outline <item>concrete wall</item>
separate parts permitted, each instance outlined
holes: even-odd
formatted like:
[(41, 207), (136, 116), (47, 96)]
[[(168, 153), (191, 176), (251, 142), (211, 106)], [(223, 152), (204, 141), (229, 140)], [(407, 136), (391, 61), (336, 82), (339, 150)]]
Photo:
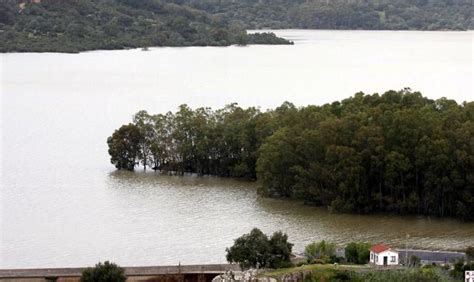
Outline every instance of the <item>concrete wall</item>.
[[(141, 276), (128, 276), (127, 282), (209, 282), (219, 274), (161, 274), (163, 275)], [(53, 282), (51, 281), (60, 282), (79, 282), (81, 277), (59, 277), (58, 279), (46, 278), (0, 278), (0, 282)]]
[[(218, 275), (230, 271), (239, 271), (238, 265), (224, 264), (211, 264), (209, 265), (188, 265), (166, 266), (134, 267), (124, 267), (128, 282), (203, 282), (210, 281)], [(0, 282), (50, 282), (54, 281), (59, 282), (79, 282), (81, 274), (84, 268), (57, 268), (55, 269), (0, 269)]]

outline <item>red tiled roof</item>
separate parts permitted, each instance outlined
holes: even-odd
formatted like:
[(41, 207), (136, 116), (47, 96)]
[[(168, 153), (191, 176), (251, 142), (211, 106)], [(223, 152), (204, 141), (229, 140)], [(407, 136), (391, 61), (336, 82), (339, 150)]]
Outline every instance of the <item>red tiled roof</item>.
[(370, 250), (375, 253), (380, 253), (386, 251), (390, 249), (391, 248), (387, 246), (382, 244), (380, 244), (372, 246)]

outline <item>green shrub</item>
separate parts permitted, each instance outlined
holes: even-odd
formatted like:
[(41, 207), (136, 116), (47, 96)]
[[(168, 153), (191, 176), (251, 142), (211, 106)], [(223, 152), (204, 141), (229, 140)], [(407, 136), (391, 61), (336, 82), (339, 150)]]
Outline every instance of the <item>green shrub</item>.
[(369, 243), (357, 242), (351, 242), (346, 246), (345, 251), (345, 257), (347, 261), (348, 262), (358, 264), (365, 264), (369, 261), (370, 251), (370, 245)]
[(322, 258), (324, 256), (328, 258), (334, 255), (335, 255), (335, 253), (336, 247), (334, 243), (327, 242), (323, 240), (324, 241), (318, 242), (314, 242), (310, 244), (305, 247), (305, 255), (310, 259)]
[(260, 230), (257, 228), (253, 228), (251, 232), (236, 239), (233, 246), (226, 249), (227, 254), (226, 258), (229, 263), (236, 262), (243, 268), (253, 268), (257, 267), (262, 268), (283, 268), (290, 267), (293, 265), (290, 260), (290, 257), (293, 244), (288, 242), (288, 236), (280, 231), (275, 233), (269, 238)]
[(414, 269), (393, 270), (379, 271), (372, 271), (365, 273), (358, 273), (351, 277), (352, 281), (359, 281), (382, 282), (388, 281), (393, 282), (436, 282), (447, 281), (448, 277), (446, 277), (435, 268), (422, 269), (420, 268), (416, 268)]
[(102, 264), (101, 262), (97, 263), (94, 268), (88, 268), (83, 271), (80, 280), (82, 282), (126, 282), (126, 277), (124, 273), (124, 269), (115, 264), (108, 261), (106, 261)]
[(323, 264), (325, 263), (324, 260), (320, 259), (314, 259), (310, 261), (310, 264)]
[(295, 266), (300, 267), (308, 264), (306, 263), (308, 262), (303, 261), (301, 261), (295, 264), (297, 265)]

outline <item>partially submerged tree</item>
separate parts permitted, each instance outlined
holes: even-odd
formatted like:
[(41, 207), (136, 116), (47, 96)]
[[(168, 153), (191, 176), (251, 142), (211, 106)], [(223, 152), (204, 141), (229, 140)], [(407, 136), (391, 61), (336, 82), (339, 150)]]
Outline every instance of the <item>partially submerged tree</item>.
[(192, 109), (185, 105), (180, 106), (178, 112), (154, 115), (141, 111), (134, 117), (134, 125), (139, 128), (141, 138), (137, 145), (123, 137), (125, 129), (121, 128), (109, 141), (109, 147), (113, 163), (120, 169), (132, 169), (137, 162), (163, 171), (249, 178), (259, 180), (259, 193), (267, 196), (296, 198), (315, 205), (327, 207), (336, 212), (370, 213), (384, 211), (406, 214), (414, 213), (428, 215), (451, 216), (470, 220), (474, 220), (474, 165), (474, 153), (472, 143), (474, 132), (474, 102), (459, 104), (452, 100), (445, 99), (431, 100), (406, 88), (400, 91), (389, 91), (382, 95), (358, 93), (347, 99), (320, 106), (310, 106), (298, 108), (287, 102), (273, 110), (262, 112), (255, 108), (241, 108), (235, 103), (214, 111), (208, 108)]
[(127, 124), (129, 125), (124, 125), (114, 132), (112, 136), (107, 139), (107, 142), (109, 147), (108, 151), (111, 157), (111, 163), (115, 165), (117, 169), (133, 170), (136, 164), (137, 158), (139, 154), (140, 150), (140, 145), (143, 138), (139, 128), (135, 125), (131, 124)]

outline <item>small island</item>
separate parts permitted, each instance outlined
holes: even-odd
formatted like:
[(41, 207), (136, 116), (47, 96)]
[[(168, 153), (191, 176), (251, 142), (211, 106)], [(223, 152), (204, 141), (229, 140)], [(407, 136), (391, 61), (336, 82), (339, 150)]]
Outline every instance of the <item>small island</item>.
[(311, 105), (299, 108), (287, 102), (275, 109), (263, 112), (253, 107), (245, 109), (233, 103), (221, 109), (200, 108), (193, 110), (183, 104), (176, 113), (151, 115), (144, 111), (137, 112), (132, 123), (120, 127), (107, 140), (112, 163), (117, 169), (132, 170), (140, 163), (143, 167), (172, 174), (192, 173), (259, 180), (259, 193), (265, 196), (302, 200), (308, 204), (325, 207), (336, 212), (364, 213), (387, 212), (402, 214), (418, 214), (454, 217), (473, 221), (474, 209), (472, 194), (474, 174), (472, 153), (474, 102), (459, 103), (445, 98), (431, 100), (407, 88), (400, 91), (388, 91), (382, 95), (358, 93), (347, 99), (320, 106)]

